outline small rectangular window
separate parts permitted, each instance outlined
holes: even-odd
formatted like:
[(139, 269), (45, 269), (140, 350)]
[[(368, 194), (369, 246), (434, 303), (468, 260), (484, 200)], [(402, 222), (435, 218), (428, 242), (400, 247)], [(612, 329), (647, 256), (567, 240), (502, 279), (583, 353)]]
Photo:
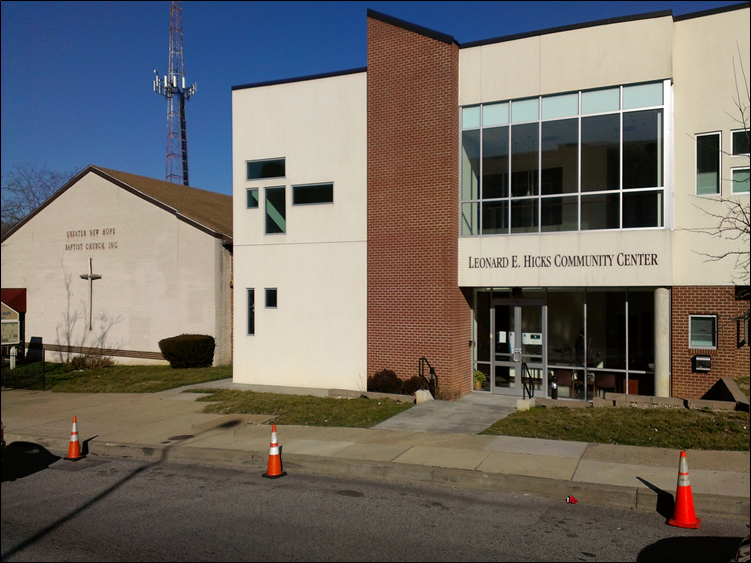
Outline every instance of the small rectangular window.
[(247, 289), (248, 309), (248, 335), (254, 335), (254, 289)]
[(329, 203), (333, 203), (333, 184), (323, 184), (300, 186), (293, 186), (293, 205), (324, 204)]
[(749, 156), (749, 129), (744, 130), (732, 131), (732, 156)]
[(277, 308), (277, 289), (275, 288), (265, 289), (265, 308)]
[(713, 349), (717, 348), (717, 317), (714, 315), (689, 315), (690, 329), (690, 342), (689, 344), (691, 348), (709, 348)]
[(712, 134), (696, 135), (696, 169), (697, 173), (696, 182), (697, 195), (711, 195), (720, 193), (720, 157), (721, 137), (720, 133), (710, 133)]
[(247, 162), (247, 180), (254, 180), (270, 178), (285, 177), (286, 173), (285, 168), (285, 158), (277, 158), (279, 159), (274, 159), (251, 161)]
[(259, 203), (258, 202), (258, 188), (252, 189), (246, 189), (247, 208), (249, 209), (254, 208), (258, 208)]
[(747, 194), (750, 192), (749, 167), (732, 169), (732, 194), (739, 194), (743, 193)]
[(266, 188), (266, 234), (271, 234), (286, 233), (285, 187)]
[(472, 107), (468, 107), (462, 108), (462, 129), (469, 129), (476, 128), (480, 126), (480, 111), (481, 111), (479, 106)]

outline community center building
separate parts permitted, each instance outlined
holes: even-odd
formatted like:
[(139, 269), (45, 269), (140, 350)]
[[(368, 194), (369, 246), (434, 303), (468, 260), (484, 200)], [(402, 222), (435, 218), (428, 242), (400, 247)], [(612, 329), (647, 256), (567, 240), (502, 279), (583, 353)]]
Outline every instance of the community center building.
[(367, 67), (349, 71), (233, 87), (234, 299), (234, 380), (240, 383), (365, 390), (367, 377), (386, 368), (405, 379), (417, 374), (421, 357), (435, 369), (442, 398), (458, 398), (472, 391), (476, 371), (481, 391), (522, 396), (525, 384), (539, 397), (551, 397), (555, 381), (559, 398), (588, 399), (606, 392), (699, 398), (721, 377), (749, 373), (748, 271), (739, 270), (734, 259), (712, 260), (730, 251), (748, 252), (748, 239), (733, 231), (715, 237), (719, 220), (735, 202), (749, 207), (748, 82), (749, 73), (749, 3), (739, 5), (679, 17), (660, 12), (461, 44), (449, 36), (370, 10), (367, 15)]
[(40, 339), (48, 361), (64, 361), (77, 354), (104, 354), (123, 364), (164, 362), (158, 344), (162, 339), (186, 333), (211, 335), (215, 340), (214, 365), (231, 364), (231, 339), (232, 197), (226, 195), (89, 165), (2, 238), (3, 319), (8, 305), (11, 314), (22, 306), (24, 315), (21, 340), (27, 347), (32, 338)]

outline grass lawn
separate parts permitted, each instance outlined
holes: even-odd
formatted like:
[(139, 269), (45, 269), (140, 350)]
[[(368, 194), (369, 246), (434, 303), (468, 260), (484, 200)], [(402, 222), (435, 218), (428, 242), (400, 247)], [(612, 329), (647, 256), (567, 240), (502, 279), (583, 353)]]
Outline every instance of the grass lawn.
[(562, 440), (681, 449), (699, 449), (749, 451), (749, 413), (734, 411), (715, 411), (688, 409), (654, 408), (643, 409), (630, 407), (616, 408), (586, 408), (580, 409), (535, 407), (527, 411), (518, 411), (494, 424), (481, 433), (488, 435), (503, 435)]
[(200, 392), (212, 392), (211, 396), (199, 398), (198, 401), (217, 402), (216, 404), (207, 405), (203, 412), (225, 414), (262, 414), (275, 415), (273, 423), (283, 425), (319, 426), (368, 428), (414, 406), (390, 400), (358, 398), (352, 399), (340, 399), (232, 390), (211, 390), (201, 389)]
[(169, 366), (136, 366), (118, 365), (97, 370), (79, 371), (65, 371), (64, 364), (48, 364), (52, 367), (46, 372), (47, 389), (54, 392), (109, 393), (151, 393), (193, 384), (230, 378), (232, 377), (232, 366), (201, 368), (174, 369)]

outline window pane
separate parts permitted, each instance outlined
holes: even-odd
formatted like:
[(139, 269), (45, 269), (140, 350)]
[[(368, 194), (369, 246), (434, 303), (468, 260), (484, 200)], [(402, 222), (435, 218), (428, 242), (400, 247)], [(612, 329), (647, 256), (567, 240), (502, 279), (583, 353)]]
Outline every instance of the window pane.
[(538, 232), (538, 199), (525, 199), (521, 200), (511, 200), (511, 233)]
[(626, 291), (588, 291), (586, 296), (587, 308), (587, 327), (585, 347), (585, 353), (587, 364), (592, 367), (601, 368), (626, 369)]
[(465, 200), (479, 199), (480, 150), (480, 130), (474, 131), (465, 131), (462, 135), (462, 199)]
[(551, 119), (578, 115), (578, 94), (575, 93), (545, 97), (542, 98), (542, 119)]
[(715, 134), (696, 136), (697, 150), (697, 195), (717, 194), (720, 190), (720, 133)]
[(493, 234), (507, 234), (509, 230), (508, 227), (508, 201), (493, 201), (491, 202), (483, 202), (482, 207), (482, 235)]
[(511, 133), (512, 157), (511, 155), (512, 171), (511, 190), (514, 197), (533, 195), (538, 195), (538, 161), (539, 123), (532, 124), (513, 126)]
[(461, 232), (462, 235), (474, 235), (478, 234), (478, 213), (479, 203), (462, 203)]
[(264, 305), (268, 308), (277, 308), (277, 289), (265, 289), (265, 298), (266, 304)]
[(628, 289), (628, 333), (629, 369), (644, 371), (653, 371), (654, 359), (654, 289), (640, 290)]
[(662, 158), (663, 137), (662, 116), (662, 110), (651, 110), (651, 111), (624, 113), (623, 118), (623, 188), (661, 187), (663, 171)]
[(542, 232), (565, 231), (574, 231), (578, 229), (578, 196), (561, 198), (560, 197), (548, 198), (541, 199), (541, 216)]
[(480, 126), (480, 106), (462, 108), (462, 128), (465, 129), (476, 128)]
[(508, 101), (504, 103), (487, 105), (483, 106), (483, 127), (489, 127), (508, 124), (509, 118), (509, 106)]
[(619, 114), (582, 118), (581, 123), (581, 191), (593, 191), (616, 190), (620, 188), (620, 123)]
[(248, 334), (253, 336), (254, 332), (254, 289), (247, 289), (248, 309)]
[(482, 199), (508, 197), (509, 136), (508, 127), (499, 127), (483, 130), (483, 169)]
[(247, 180), (253, 180), (266, 178), (285, 177), (285, 158), (280, 159), (262, 160), (259, 161), (247, 162)]
[(653, 191), (625, 193), (623, 196), (623, 228), (656, 227), (663, 227), (663, 191)]
[(584, 340), (583, 336), (584, 322), (584, 291), (571, 291), (549, 290), (547, 295), (548, 315), (548, 363), (552, 365), (575, 366), (584, 367)]
[(582, 115), (609, 112), (620, 110), (620, 88), (606, 89), (586, 92), (582, 92)]
[(286, 233), (285, 188), (268, 188), (266, 191), (266, 234), (282, 233)]
[(736, 169), (732, 170), (732, 180), (733, 184), (732, 189), (732, 193), (749, 193), (750, 189), (749, 168), (743, 169)]
[(620, 204), (620, 198), (619, 194), (598, 194), (600, 195), (582, 196), (581, 201), (581, 230), (612, 229), (619, 228)]
[(513, 101), (511, 102), (512, 123), (516, 123), (537, 120), (539, 115), (539, 103), (538, 98), (525, 100)]
[(299, 186), (293, 187), (293, 204), (297, 205), (327, 203), (333, 203), (333, 184), (320, 184), (322, 185)]
[(254, 208), (258, 208), (258, 189), (246, 189), (247, 201), (247, 209)]
[(542, 194), (576, 193), (578, 189), (578, 119), (573, 119), (542, 123)]
[(663, 105), (663, 85), (660, 81), (659, 83), (646, 84), (631, 86), (625, 86), (623, 89), (623, 108), (624, 110)]
[(716, 318), (707, 316), (705, 317), (690, 317), (690, 347), (716, 347)]
[(732, 155), (749, 155), (749, 130), (743, 130), (741, 131), (736, 131), (732, 132)]

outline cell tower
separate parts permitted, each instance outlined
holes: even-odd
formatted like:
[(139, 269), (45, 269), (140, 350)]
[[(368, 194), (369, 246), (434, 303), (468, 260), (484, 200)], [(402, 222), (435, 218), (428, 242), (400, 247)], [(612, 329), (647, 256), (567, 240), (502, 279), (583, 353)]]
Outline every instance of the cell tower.
[(181, 1), (171, 1), (170, 41), (169, 50), (169, 72), (162, 79), (154, 69), (155, 76), (153, 85), (154, 91), (163, 96), (167, 99), (167, 134), (166, 157), (166, 180), (171, 182), (189, 185), (185, 102), (196, 93), (196, 83), (186, 88), (185, 83), (182, 37)]

